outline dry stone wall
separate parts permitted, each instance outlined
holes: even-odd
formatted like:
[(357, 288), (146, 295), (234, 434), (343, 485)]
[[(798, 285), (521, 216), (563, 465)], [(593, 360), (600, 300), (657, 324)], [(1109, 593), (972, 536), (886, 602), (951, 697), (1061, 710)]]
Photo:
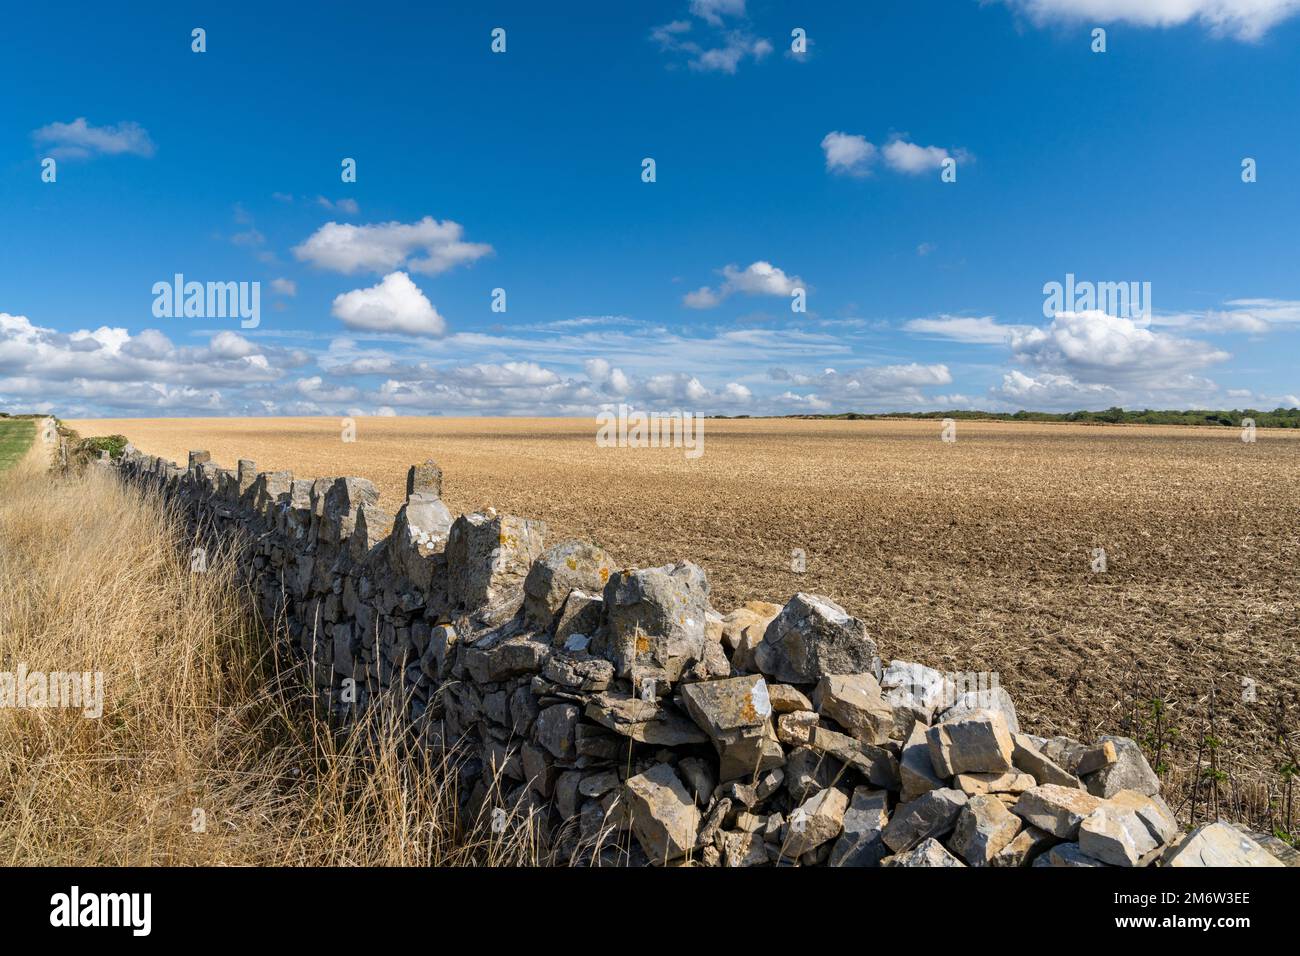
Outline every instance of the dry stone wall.
[(1218, 821), (1185, 835), (1159, 794), (1159, 782), (1136, 743), (1118, 736), (1089, 743), (1023, 731), (1010, 698), (999, 686), (974, 686), (916, 663), (884, 659), (867, 626), (825, 596), (797, 593), (782, 606), (755, 600), (724, 615), (710, 606), (707, 574), (689, 560), (654, 568), (625, 568), (595, 544), (567, 540), (548, 546), (544, 522), (489, 512), (454, 517), (441, 498), (442, 471), (431, 460), (412, 467), (397, 514), (387, 513), (372, 482), (356, 477), (296, 479), (288, 472), (259, 472), (250, 460), (225, 469), (197, 450), (184, 467), (129, 448), (120, 461), (100, 463), (176, 502), (208, 547), (231, 547), (253, 592), (324, 706), (346, 722), (379, 706), (407, 721), (420, 751), (458, 766), (458, 794), (470, 812), (493, 800), (505, 825), (523, 812), (542, 822), (554, 862), (678, 865), (989, 866), (1296, 865), (1296, 854), (1278, 840)]

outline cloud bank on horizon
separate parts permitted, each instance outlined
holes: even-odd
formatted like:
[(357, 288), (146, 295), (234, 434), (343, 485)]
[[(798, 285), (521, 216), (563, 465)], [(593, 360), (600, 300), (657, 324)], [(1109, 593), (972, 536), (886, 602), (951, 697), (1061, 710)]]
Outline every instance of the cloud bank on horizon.
[[(0, 410), (53, 412), (66, 417), (205, 415), (589, 415), (613, 404), (725, 414), (1168, 407), (1300, 406), (1294, 366), (1300, 295), (1287, 260), (1288, 203), (1300, 199), (1300, 135), (1277, 121), (1300, 105), (1289, 85), (1300, 0), (976, 0), (960, 6), (925, 0), (877, 20), (846, 3), (809, 18), (794, 10), (752, 10), (744, 0), (688, 0), (672, 19), (630, 20), (621, 34), (599, 20), (600, 43), (574, 38), (597, 64), (574, 64), (563, 31), (536, 24), (519, 6), (506, 53), (492, 54), (470, 21), (430, 79), (461, 91), (438, 124), (417, 120), (420, 93), (358, 70), (356, 99), (318, 117), (302, 112), (204, 131), (177, 91), (108, 80), (92, 94), (58, 74), (24, 104), (28, 142), (7, 145), (0, 196), (8, 228), (0, 233)], [(293, 30), (289, 20), (259, 33), (232, 11), (208, 24), (209, 53), (179, 48), (169, 69), (195, 69), (227, 120), (249, 110), (242, 83), (259, 84), (257, 47)], [(1150, 281), (1156, 306), (1142, 312), (1082, 299), (1045, 309), (1046, 285), (1077, 273), (1107, 295)], [(284, 93), (265, 87), (266, 106), (286, 106), (325, 80), (310, 52), (279, 47), (304, 78)], [(262, 309), (251, 322), (221, 306), (226, 284), (260, 285)], [(175, 277), (188, 308), (150, 316), (145, 289)], [(1143, 119), (1141, 129), (1112, 116), (1121, 91)], [(48, 23), (33, 36), (31, 57), (65, 36)], [(1094, 26), (1111, 29), (1110, 52), (1088, 49)], [(1221, 74), (1208, 77), (1195, 62), (1210, 43)], [(234, 46), (247, 77), (219, 66)], [(863, 43), (871, 45), (871, 77), (862, 78)], [(1103, 115), (1109, 128), (1094, 138), (1086, 126)], [(157, 46), (156, 23), (135, 42)], [(918, 49), (937, 57), (916, 73)], [(1226, 96), (1248, 81), (1256, 97)], [(600, 87), (574, 83), (600, 69)]]

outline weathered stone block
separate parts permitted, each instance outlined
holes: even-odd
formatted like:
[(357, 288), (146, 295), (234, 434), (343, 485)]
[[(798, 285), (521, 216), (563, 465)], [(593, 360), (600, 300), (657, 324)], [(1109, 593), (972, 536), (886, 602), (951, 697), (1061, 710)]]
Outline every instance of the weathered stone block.
[(800, 592), (793, 597), (766, 629), (762, 642), (755, 649), (755, 662), (762, 673), (779, 681), (796, 684), (815, 684), (824, 676), (832, 674), (875, 673), (880, 669), (875, 642), (867, 635), (865, 624), (850, 615), (829, 598)]
[(635, 669), (658, 673), (670, 684), (676, 681), (687, 666), (703, 658), (708, 591), (707, 579), (702, 569), (688, 561), (662, 567), (615, 572), (604, 591), (609, 640), (607, 652), (620, 676), (636, 678)]

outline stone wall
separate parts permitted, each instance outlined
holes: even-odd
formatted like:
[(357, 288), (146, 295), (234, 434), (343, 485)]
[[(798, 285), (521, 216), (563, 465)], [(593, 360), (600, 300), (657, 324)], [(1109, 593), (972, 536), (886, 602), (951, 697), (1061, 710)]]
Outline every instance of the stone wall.
[(429, 461), (409, 469), (405, 499), (394, 516), (385, 510), (371, 481), (356, 477), (296, 479), (288, 472), (259, 472), (250, 460), (224, 469), (197, 450), (184, 467), (129, 449), (120, 461), (101, 464), (179, 504), (207, 549), (237, 546), (236, 558), (261, 606), (324, 706), (344, 721), (375, 708), (389, 708), (408, 724), (420, 750), (458, 766), (460, 798), (472, 814), (489, 800), (502, 827), (526, 813), (543, 823), (554, 863), (906, 866), (1294, 865), (1295, 854), (1278, 841), (1219, 821), (1185, 835), (1159, 795), (1159, 781), (1134, 741), (1110, 736), (1091, 744), (1025, 733), (1005, 690), (903, 661), (884, 662), (867, 626), (826, 597), (799, 593), (780, 606), (756, 600), (723, 615), (711, 606), (706, 572), (688, 561), (631, 570), (590, 542), (566, 541), (547, 546), (544, 522), (490, 512), (454, 517), (441, 499), (441, 470)]

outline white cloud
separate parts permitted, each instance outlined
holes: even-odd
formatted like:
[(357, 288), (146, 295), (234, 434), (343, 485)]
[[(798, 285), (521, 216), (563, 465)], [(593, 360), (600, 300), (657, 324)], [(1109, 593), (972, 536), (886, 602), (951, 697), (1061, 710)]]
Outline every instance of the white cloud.
[(1119, 381), (1141, 382), (1150, 388), (1170, 379), (1171, 374), (1184, 373), (1226, 360), (1229, 354), (1201, 341), (1176, 337), (1140, 326), (1130, 319), (1112, 316), (1101, 311), (1059, 312), (1047, 328), (1013, 329), (1010, 339), (1013, 355), (1020, 361), (1045, 369), (1060, 371), (1088, 380), (1112, 383)]
[(1274, 26), (1300, 11), (1300, 0), (1003, 0), (1006, 4), (1040, 24), (1051, 21), (1112, 23), (1121, 22), (1148, 27), (1174, 27), (1196, 21), (1217, 34), (1230, 34), (1245, 40), (1257, 40)]
[(922, 146), (908, 141), (905, 137), (895, 136), (879, 149), (862, 135), (833, 131), (822, 138), (821, 146), (825, 156), (826, 169), (829, 173), (859, 177), (868, 176), (877, 158), (881, 158), (892, 171), (908, 175), (916, 175), (939, 168), (946, 159), (969, 160), (971, 155), (965, 150), (959, 149), (953, 152), (939, 146)]
[(1185, 313), (1165, 314), (1157, 313), (1150, 318), (1152, 325), (1216, 333), (1238, 332), (1260, 335), (1279, 330), (1291, 330), (1300, 324), (1300, 301), (1262, 298), (1238, 298), (1223, 303), (1227, 308)]
[(295, 281), (285, 278), (276, 278), (271, 281), (271, 290), (277, 294), (289, 297), (297, 296), (297, 287)]
[(936, 318), (913, 319), (903, 324), (903, 329), (909, 332), (934, 336), (960, 342), (979, 344), (1007, 344), (1015, 331), (1027, 331), (1032, 327), (999, 325), (993, 317), (960, 317), (943, 315)]
[(940, 168), (944, 161), (954, 157), (944, 148), (933, 146), (920, 146), (902, 139), (893, 139), (882, 148), (882, 156), (889, 167), (898, 172), (911, 175), (918, 175), (927, 171)]
[(389, 332), (425, 336), (443, 336), (447, 330), (445, 322), (423, 293), (404, 272), (389, 273), (375, 286), (342, 294), (334, 298), (331, 313), (350, 328), (374, 332)]
[(1079, 383), (1070, 376), (1044, 372), (1031, 377), (1015, 369), (1004, 375), (1002, 385), (990, 389), (990, 394), (1017, 407), (1037, 410), (1067, 408), (1072, 410), (1107, 407), (1120, 401), (1120, 394), (1110, 386), (1096, 383), (1090, 384)]
[(359, 205), (355, 199), (349, 198), (340, 199), (336, 201), (332, 201), (323, 196), (317, 196), (316, 201), (318, 205), (330, 210), (336, 210), (348, 215), (359, 215)]
[(145, 329), (133, 334), (122, 328), (103, 327), (66, 333), (33, 324), (27, 317), (0, 312), (0, 395), (12, 402), (19, 396), (24, 407), (48, 404), (64, 417), (117, 413), (224, 414), (240, 410), (225, 400), (224, 394), (253, 394), (274, 389), (283, 377), (283, 370), (303, 364), (305, 357), (300, 351), (263, 347), (233, 331), (219, 330), (202, 346), (177, 346), (161, 330)]
[(330, 388), (325, 386), (320, 376), (314, 376), (298, 380), (293, 384), (297, 392), (311, 401), (329, 403), (354, 401), (360, 393), (356, 388), (343, 386)]
[(396, 222), (358, 226), (333, 222), (326, 223), (293, 250), (296, 257), (318, 267), (346, 274), (358, 272), (387, 272), (402, 266), (421, 274), (438, 274), (459, 265), (471, 263), (493, 252), (489, 244), (463, 242), (463, 226), (450, 220), (439, 221), (427, 216), (417, 222), (408, 224)]
[(689, 12), (715, 26), (721, 25), (724, 17), (741, 17), (745, 15), (746, 0), (691, 0)]
[(127, 122), (101, 127), (91, 126), (83, 116), (68, 123), (55, 122), (34, 131), (32, 137), (37, 146), (51, 146), (50, 153), (57, 158), (86, 158), (96, 154), (113, 155), (128, 154), (149, 157), (155, 153), (155, 147), (146, 130), (137, 123)]
[(832, 131), (825, 136), (821, 142), (821, 146), (824, 152), (827, 171), (855, 176), (864, 176), (868, 174), (870, 166), (876, 156), (877, 148), (862, 135)]
[(689, 69), (700, 72), (720, 72), (734, 75), (746, 57), (759, 62), (774, 51), (771, 42), (752, 33), (743, 23), (728, 28), (723, 19), (730, 18), (743, 21), (745, 17), (745, 0), (691, 0), (690, 13), (708, 24), (702, 42), (690, 38), (694, 25), (688, 20), (674, 20), (653, 28), (649, 36), (663, 51), (684, 58)]
[(784, 271), (768, 262), (760, 260), (752, 263), (743, 270), (731, 263), (721, 270), (724, 281), (717, 289), (704, 286), (683, 296), (683, 303), (690, 308), (701, 309), (714, 308), (735, 291), (749, 295), (790, 296), (795, 288), (804, 287), (803, 280), (796, 276), (787, 276)]

